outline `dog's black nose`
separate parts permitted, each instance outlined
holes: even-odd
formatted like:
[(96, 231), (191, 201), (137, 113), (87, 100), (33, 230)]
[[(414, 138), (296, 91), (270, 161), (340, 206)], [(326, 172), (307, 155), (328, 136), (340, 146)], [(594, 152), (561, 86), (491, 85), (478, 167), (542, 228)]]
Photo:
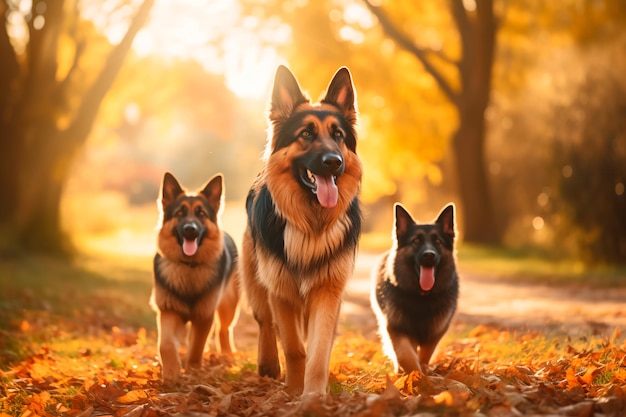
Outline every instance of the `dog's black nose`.
[(183, 226), (183, 228), (182, 233), (184, 238), (189, 240), (196, 239), (199, 235), (199, 228), (196, 224), (192, 223), (188, 223)]
[(421, 255), (419, 260), (421, 265), (428, 266), (432, 266), (436, 263), (436, 259), (437, 255), (434, 250), (425, 250)]
[(343, 165), (343, 159), (340, 154), (331, 153), (327, 153), (322, 156), (322, 162), (323, 166), (327, 169), (330, 174), (334, 174), (338, 173), (341, 169)]

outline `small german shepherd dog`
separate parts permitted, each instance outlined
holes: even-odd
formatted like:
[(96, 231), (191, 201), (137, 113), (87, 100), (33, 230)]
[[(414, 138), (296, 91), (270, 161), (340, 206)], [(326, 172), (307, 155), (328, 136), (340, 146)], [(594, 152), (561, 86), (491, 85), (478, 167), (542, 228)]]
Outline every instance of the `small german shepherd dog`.
[(353, 271), (361, 224), (361, 214), (358, 197), (362, 173), (361, 161), (356, 153), (357, 136), (355, 130), (356, 117), (355, 94), (349, 70), (341, 67), (333, 77), (324, 96), (318, 104), (312, 104), (302, 91), (294, 75), (285, 66), (278, 66), (270, 102), (268, 144), (265, 157), (266, 164), (252, 185), (246, 201), (248, 220), (242, 244), (242, 279), (253, 314), (259, 326), (258, 365), (259, 374), (279, 378), (280, 370), (276, 337), (278, 333), (286, 359), (286, 385), (289, 393), (325, 393), (329, 374), (329, 364), (344, 288)]
[(200, 368), (206, 342), (214, 321), (216, 310), (218, 318), (216, 325), (217, 345), (221, 352), (228, 354), (233, 351), (232, 326), (238, 314), (239, 284), (236, 247), (232, 238), (220, 228), (219, 221), (223, 196), (223, 178), (220, 173), (211, 178), (201, 190), (195, 193), (186, 192), (172, 174), (165, 173), (162, 184), (158, 203), (160, 215), (157, 243), (158, 250), (154, 258), (153, 271), (153, 288), (150, 303), (157, 316), (159, 358), (163, 383), (170, 386), (178, 382), (181, 365), (178, 346), (185, 343), (186, 325), (190, 321), (189, 344), (186, 368)]
[[(447, 330), (456, 310), (459, 288), (454, 252), (455, 227), (454, 220), (454, 207), (451, 203), (443, 209), (433, 224), (417, 224), (410, 215), (400, 204), (396, 203), (394, 236), (391, 249), (384, 254), (372, 274), (371, 306), (376, 315), (385, 353), (393, 360), (396, 372), (401, 368), (407, 373), (414, 371), (423, 372), (440, 340)], [(419, 347), (419, 358), (417, 353)]]

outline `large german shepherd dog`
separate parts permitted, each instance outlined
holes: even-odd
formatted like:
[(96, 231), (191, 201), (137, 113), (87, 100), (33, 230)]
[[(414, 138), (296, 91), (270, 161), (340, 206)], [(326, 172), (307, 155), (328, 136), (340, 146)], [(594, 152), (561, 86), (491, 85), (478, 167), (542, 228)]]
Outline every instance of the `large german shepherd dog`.
[(384, 254), (372, 274), (371, 306), (376, 315), (385, 353), (393, 360), (396, 372), (401, 368), (407, 373), (414, 371), (423, 372), (440, 340), (447, 330), (456, 310), (459, 288), (454, 252), (455, 229), (454, 218), (454, 207), (451, 203), (443, 209), (433, 224), (417, 224), (410, 215), (400, 204), (395, 204), (395, 225), (391, 249)]
[(246, 201), (248, 221), (242, 244), (242, 279), (252, 311), (259, 326), (258, 369), (260, 374), (278, 378), (280, 371), (276, 337), (277, 331), (285, 354), (287, 391), (294, 393), (325, 393), (329, 374), (329, 362), (345, 285), (353, 270), (358, 239), (360, 235), (361, 215), (358, 197), (363, 167), (356, 153), (357, 136), (355, 130), (356, 117), (355, 94), (348, 68), (340, 68), (332, 79), (324, 96), (318, 104), (312, 104), (302, 91), (294, 75), (283, 65), (276, 72), (270, 106), (269, 120), (270, 124), (264, 167), (252, 185)]
[(163, 384), (174, 385), (179, 379), (181, 365), (179, 347), (186, 335), (186, 323), (190, 321), (189, 343), (186, 368), (200, 367), (206, 342), (214, 321), (215, 312), (217, 311), (216, 331), (218, 348), (225, 354), (233, 351), (232, 326), (238, 314), (239, 284), (236, 247), (232, 238), (221, 230), (219, 219), (223, 200), (223, 177), (219, 173), (213, 177), (197, 192), (186, 192), (172, 174), (165, 173), (162, 184), (158, 203), (160, 214), (157, 248), (153, 268), (153, 288), (150, 303), (157, 316), (159, 358)]

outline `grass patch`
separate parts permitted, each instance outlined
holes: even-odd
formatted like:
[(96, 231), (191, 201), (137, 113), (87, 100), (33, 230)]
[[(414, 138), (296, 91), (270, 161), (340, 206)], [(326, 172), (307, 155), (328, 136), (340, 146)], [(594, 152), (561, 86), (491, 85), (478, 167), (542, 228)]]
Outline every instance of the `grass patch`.
[(78, 351), (74, 345), (78, 334), (87, 336), (114, 329), (119, 333), (128, 332), (128, 328), (137, 329), (141, 327), (154, 330), (154, 315), (148, 306), (151, 283), (150, 269), (141, 263), (131, 267), (92, 258), (84, 258), (74, 262), (44, 257), (31, 257), (8, 260), (0, 260), (0, 349), (0, 369), (4, 369), (37, 351), (41, 346), (55, 339), (59, 351), (71, 355)]
[(457, 258), (461, 269), (488, 278), (492, 278), (556, 285), (570, 284), (607, 287), (617, 287), (626, 285), (626, 267), (614, 265), (588, 266), (578, 260), (554, 257), (550, 254), (541, 251), (529, 249), (517, 249), (461, 244), (458, 249)]

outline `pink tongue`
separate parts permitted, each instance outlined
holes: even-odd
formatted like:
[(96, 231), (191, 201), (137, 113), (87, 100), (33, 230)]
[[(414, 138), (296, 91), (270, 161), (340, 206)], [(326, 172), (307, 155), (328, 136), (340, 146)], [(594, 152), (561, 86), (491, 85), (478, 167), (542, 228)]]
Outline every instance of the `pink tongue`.
[(422, 290), (427, 291), (431, 290), (434, 285), (435, 281), (434, 276), (434, 267), (428, 267), (420, 266), (420, 286)]
[(184, 239), (183, 244), (183, 251), (185, 255), (189, 256), (193, 256), (196, 252), (198, 248), (197, 241), (197, 239), (191, 240)]
[(314, 174), (317, 186), (317, 198), (319, 202), (322, 206), (326, 208), (330, 208), (334, 207), (337, 203), (338, 199), (338, 189), (334, 181), (334, 176), (320, 176)]

